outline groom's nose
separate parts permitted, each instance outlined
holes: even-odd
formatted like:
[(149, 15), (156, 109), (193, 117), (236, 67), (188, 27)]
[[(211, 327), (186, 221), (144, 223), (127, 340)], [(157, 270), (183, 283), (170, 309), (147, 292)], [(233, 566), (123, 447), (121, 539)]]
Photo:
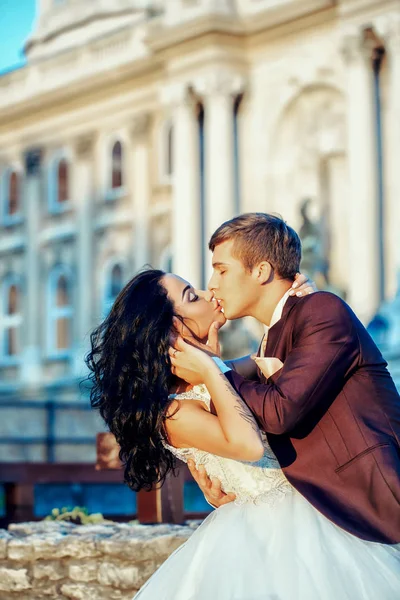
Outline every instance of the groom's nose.
[(203, 298), (209, 302), (211, 302), (213, 298), (213, 294), (211, 291), (203, 290), (197, 290), (196, 288), (195, 293), (202, 298)]
[(214, 293), (214, 292), (216, 288), (214, 273), (212, 274), (207, 286), (208, 290), (209, 290)]

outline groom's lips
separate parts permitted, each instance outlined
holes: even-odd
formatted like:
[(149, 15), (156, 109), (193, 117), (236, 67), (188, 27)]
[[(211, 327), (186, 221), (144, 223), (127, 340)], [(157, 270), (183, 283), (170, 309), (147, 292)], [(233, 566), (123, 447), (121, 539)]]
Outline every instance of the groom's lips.
[(217, 302), (217, 308), (214, 310), (220, 310), (218, 311), (224, 312), (224, 310), (222, 304), (223, 301), (221, 299), (215, 298)]

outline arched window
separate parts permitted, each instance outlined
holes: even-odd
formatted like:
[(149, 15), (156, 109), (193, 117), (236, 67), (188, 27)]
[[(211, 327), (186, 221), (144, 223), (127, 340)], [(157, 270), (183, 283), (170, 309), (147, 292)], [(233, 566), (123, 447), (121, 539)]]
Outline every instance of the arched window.
[(112, 190), (119, 189), (123, 187), (123, 150), (122, 145), (120, 141), (116, 141), (113, 146), (111, 160), (112, 158), (111, 170), (112, 168), (111, 177), (111, 186)]
[(5, 225), (17, 222), (21, 214), (22, 205), (21, 200), (21, 174), (15, 169), (9, 169), (3, 174), (1, 190), (2, 200), (2, 219)]
[(62, 152), (54, 156), (49, 166), (49, 187), (48, 191), (49, 197), (49, 206), (50, 212), (61, 212), (65, 210), (69, 207), (71, 198), (70, 189), (70, 178), (71, 170), (70, 161)]
[(20, 281), (14, 276), (9, 276), (4, 282), (2, 287), (0, 324), (1, 334), (1, 351), (0, 355), (2, 362), (16, 360), (21, 351), (20, 336), (22, 320), (21, 293)]
[(72, 290), (72, 277), (67, 268), (59, 266), (53, 269), (49, 276), (48, 295), (48, 351), (50, 355), (63, 355), (69, 353), (72, 345), (72, 325), (73, 313)]
[(69, 201), (69, 167), (66, 159), (62, 158), (58, 164), (57, 179), (57, 199), (58, 203), (63, 203)]
[(106, 316), (109, 312), (117, 297), (124, 285), (124, 265), (119, 261), (114, 261), (109, 264), (105, 271), (105, 273), (103, 303), (103, 316)]
[(12, 215), (17, 214), (20, 210), (20, 186), (19, 175), (14, 171), (9, 175), (8, 188), (8, 201), (6, 209), (8, 215)]

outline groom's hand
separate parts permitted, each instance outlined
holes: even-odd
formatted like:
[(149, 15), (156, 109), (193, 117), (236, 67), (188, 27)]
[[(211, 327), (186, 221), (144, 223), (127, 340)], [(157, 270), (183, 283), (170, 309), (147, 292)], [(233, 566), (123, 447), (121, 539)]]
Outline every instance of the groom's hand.
[(221, 482), (215, 478), (212, 480), (209, 478), (203, 465), (199, 465), (197, 470), (193, 460), (189, 459), (188, 464), (189, 469), (193, 477), (200, 488), (209, 504), (216, 508), (218, 508), (235, 500), (236, 499), (236, 495), (232, 493), (225, 494), (221, 488)]

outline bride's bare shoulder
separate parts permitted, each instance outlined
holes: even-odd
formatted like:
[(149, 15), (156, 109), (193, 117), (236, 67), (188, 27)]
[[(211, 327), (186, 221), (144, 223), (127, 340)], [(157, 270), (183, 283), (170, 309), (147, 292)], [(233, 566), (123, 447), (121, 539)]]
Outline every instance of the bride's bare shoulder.
[(201, 400), (189, 399), (181, 399), (177, 398), (172, 400), (168, 408), (164, 425), (165, 432), (169, 441), (170, 445), (180, 448), (193, 447), (187, 438), (187, 433), (194, 428), (201, 427), (202, 420), (205, 413), (209, 414), (206, 406)]
[(182, 417), (184, 415), (197, 414), (201, 411), (209, 412), (204, 402), (200, 400), (193, 399), (177, 398), (173, 398), (170, 403), (168, 407), (166, 415), (167, 418), (166, 425), (169, 420), (172, 420), (178, 416)]

